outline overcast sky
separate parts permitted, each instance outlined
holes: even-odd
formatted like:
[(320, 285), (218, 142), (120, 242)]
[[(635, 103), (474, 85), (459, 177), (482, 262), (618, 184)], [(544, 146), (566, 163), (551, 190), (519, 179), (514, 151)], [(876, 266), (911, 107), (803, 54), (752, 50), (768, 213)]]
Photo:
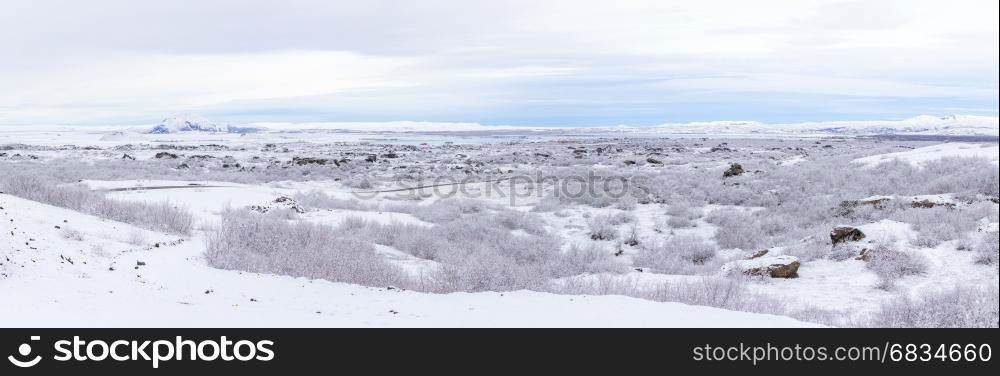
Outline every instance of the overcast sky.
[(306, 0), (261, 1), (1, 0), (0, 5), (0, 124), (146, 124), (175, 113), (194, 112), (222, 121), (240, 123), (263, 121), (376, 121), (399, 120), (456, 121), (520, 125), (636, 125), (709, 120), (754, 120), (772, 122), (859, 119), (891, 119), (923, 114), (998, 115), (998, 1), (992, 0), (811, 1), (633, 0), (362, 1)]

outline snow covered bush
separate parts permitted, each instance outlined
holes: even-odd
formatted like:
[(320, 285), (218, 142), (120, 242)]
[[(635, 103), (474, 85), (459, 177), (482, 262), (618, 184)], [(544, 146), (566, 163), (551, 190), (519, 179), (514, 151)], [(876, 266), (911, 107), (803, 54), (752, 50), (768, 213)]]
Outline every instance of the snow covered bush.
[(879, 310), (860, 326), (887, 328), (997, 328), (1000, 321), (1000, 300), (997, 285), (987, 287), (956, 287), (925, 295), (914, 297), (904, 294), (882, 305)]
[(533, 212), (557, 212), (566, 208), (568, 206), (560, 200), (556, 198), (552, 197), (544, 197), (535, 204), (531, 210)]
[(991, 265), (997, 265), (1000, 257), (1000, 237), (998, 237), (998, 232), (993, 231), (986, 234), (973, 248), (977, 254), (977, 262), (982, 264)]
[(107, 198), (103, 193), (91, 191), (85, 187), (77, 185), (63, 185), (53, 180), (34, 175), (13, 174), (0, 177), (0, 191), (23, 198), (88, 214), (107, 219), (135, 225), (147, 229), (180, 234), (189, 234), (193, 226), (194, 216), (187, 210), (165, 202), (148, 203), (140, 202), (123, 201)]
[(318, 190), (298, 193), (294, 196), (295, 200), (302, 205), (309, 207), (323, 209), (339, 209), (346, 210), (369, 211), (376, 209), (371, 205), (367, 205), (355, 199), (340, 199)]
[(82, 241), (85, 239), (82, 233), (76, 230), (67, 228), (60, 229), (60, 235), (67, 240)]
[(220, 229), (208, 235), (205, 256), (210, 266), (222, 269), (259, 273), (268, 273), (373, 286), (407, 286), (410, 282), (400, 268), (389, 263), (375, 251), (373, 245), (329, 226), (306, 223), (293, 223), (274, 217), (246, 211), (231, 210), (224, 213)]
[(777, 314), (781, 315), (786, 313), (786, 307), (780, 301), (765, 295), (755, 294), (748, 289), (746, 279), (741, 277), (702, 277), (696, 281), (664, 284), (660, 285), (648, 294), (647, 299), (664, 302), (676, 302), (688, 304), (714, 307), (737, 311), (760, 313)]
[(751, 292), (747, 286), (747, 279), (740, 277), (722, 277), (706, 276), (692, 280), (648, 285), (644, 285), (633, 279), (625, 277), (602, 275), (597, 278), (572, 278), (559, 285), (551, 286), (549, 291), (555, 293), (581, 295), (620, 295), (661, 302), (671, 302), (713, 307), (736, 311), (784, 315), (788, 311), (783, 303), (768, 296)]
[(721, 209), (711, 212), (705, 220), (717, 227), (714, 237), (718, 245), (724, 249), (737, 249), (750, 250), (765, 247), (766, 235), (762, 229), (762, 224), (756, 216), (737, 209)]
[(614, 221), (612, 217), (608, 215), (599, 215), (588, 220), (587, 223), (591, 238), (594, 240), (615, 240), (618, 236), (617, 225), (617, 221)]
[(919, 234), (914, 244), (925, 247), (935, 247), (944, 242), (960, 239), (977, 228), (977, 221), (982, 217), (973, 216), (974, 211), (966, 209), (957, 210), (945, 207), (936, 207), (928, 209), (911, 209), (899, 212), (895, 217), (901, 222), (910, 224)]
[(685, 217), (681, 216), (671, 216), (665, 221), (666, 225), (670, 228), (678, 229), (694, 227), (697, 226), (695, 222)]
[(884, 243), (873, 243), (864, 255), (868, 259), (867, 268), (875, 272), (879, 276), (878, 288), (886, 290), (891, 289), (894, 285), (896, 281), (903, 277), (925, 273), (928, 267), (926, 259), (922, 256), (913, 252), (904, 252), (891, 245)]
[(466, 214), (455, 220), (431, 226), (394, 223), (384, 224), (354, 219), (344, 221), (337, 230), (379, 244), (389, 246), (414, 256), (437, 262), (441, 266), (435, 271), (425, 276), (418, 289), (435, 292), (476, 291), (505, 291), (523, 289), (538, 289), (550, 279), (559, 277), (564, 256), (560, 251), (561, 246), (559, 239), (541, 230), (530, 231), (508, 228), (519, 225), (483, 212)]
[(649, 268), (659, 273), (672, 274), (700, 274), (715, 271), (721, 266), (721, 260), (716, 260), (717, 251), (714, 246), (705, 242), (697, 236), (674, 236), (662, 241), (647, 245), (643, 245), (634, 259), (634, 265)]
[(564, 276), (575, 276), (583, 274), (614, 273), (621, 273), (628, 270), (627, 265), (617, 262), (611, 252), (599, 245), (594, 243), (584, 244), (572, 243), (569, 248), (561, 257), (557, 265), (555, 275)]

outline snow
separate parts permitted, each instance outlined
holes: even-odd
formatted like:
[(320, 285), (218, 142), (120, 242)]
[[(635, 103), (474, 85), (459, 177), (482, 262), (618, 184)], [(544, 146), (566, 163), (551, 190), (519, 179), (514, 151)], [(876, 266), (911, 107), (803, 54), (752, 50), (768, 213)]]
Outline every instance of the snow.
[(665, 132), (720, 134), (795, 134), (875, 135), (883, 134), (974, 136), (1000, 136), (1000, 128), (997, 117), (966, 115), (936, 116), (922, 115), (905, 119), (877, 121), (840, 121), (769, 124), (752, 121), (726, 121), (664, 124), (656, 127)]
[[(365, 141), (390, 143), (437, 144), (445, 142), (466, 143), (500, 142), (515, 140), (532, 141), (570, 137), (583, 138), (601, 136), (649, 138), (674, 137), (740, 137), (747, 138), (850, 137), (872, 135), (969, 136), (997, 137), (1000, 133), (997, 117), (957, 115), (939, 117), (926, 115), (897, 120), (843, 121), (772, 124), (750, 121), (732, 121), (673, 123), (654, 126), (630, 126), (581, 128), (563, 127), (540, 127), (433, 122), (401, 121), (394, 122), (252, 123), (243, 128), (217, 123), (198, 115), (185, 114), (170, 117), (157, 124), (114, 126), (37, 125), (0, 127), (0, 136), (38, 145), (116, 145), (124, 141), (181, 144), (211, 142), (354, 142)], [(793, 158), (789, 163), (799, 163)]]
[(149, 130), (148, 133), (157, 134), (185, 132), (230, 132), (230, 126), (217, 124), (201, 116), (192, 114), (185, 114), (166, 118), (161, 123)]
[[(0, 194), (0, 252), (8, 252), (0, 287), (5, 308), (0, 311), (0, 322), (9, 327), (433, 327), (797, 327), (816, 326), (785, 317), (737, 312), (673, 303), (662, 303), (617, 296), (573, 296), (533, 292), (428, 294), (384, 288), (370, 288), (317, 280), (219, 270), (207, 266), (202, 256), (204, 241), (199, 234), (178, 244), (169, 243), (180, 239), (75, 212)], [(53, 219), (80, 232), (93, 246), (63, 236), (53, 226)], [(130, 233), (143, 234), (143, 245), (128, 244)], [(31, 248), (17, 246), (28, 242)]]
[(946, 158), (985, 158), (997, 164), (1000, 159), (1000, 148), (997, 144), (987, 145), (963, 143), (948, 143), (932, 146), (924, 147), (902, 152), (883, 154), (856, 159), (852, 162), (869, 167), (872, 167), (895, 160), (905, 162), (920, 167), (929, 162)]
[(799, 262), (799, 259), (793, 256), (784, 255), (773, 256), (769, 255), (764, 256), (747, 260), (737, 260), (725, 265), (723, 270), (732, 270), (745, 271), (755, 269), (765, 269), (774, 265), (789, 265), (795, 262)]

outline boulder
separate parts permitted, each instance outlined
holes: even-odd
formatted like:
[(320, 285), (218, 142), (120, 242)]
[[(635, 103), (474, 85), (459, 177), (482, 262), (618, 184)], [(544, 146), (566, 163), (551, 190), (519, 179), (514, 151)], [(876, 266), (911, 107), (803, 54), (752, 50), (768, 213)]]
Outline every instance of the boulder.
[(862, 231), (856, 228), (848, 226), (838, 226), (833, 229), (830, 234), (830, 239), (834, 245), (847, 242), (855, 242), (863, 239), (867, 236)]
[(797, 271), (801, 264), (797, 257), (785, 255), (778, 256), (763, 256), (747, 260), (740, 260), (732, 262), (725, 267), (728, 271), (750, 276), (758, 276), (774, 278), (798, 278)]
[(663, 164), (663, 162), (659, 160), (652, 158), (647, 158), (646, 162), (650, 164), (655, 164), (660, 165), (658, 164)]
[(178, 157), (177, 155), (172, 153), (166, 152), (160, 152), (156, 154), (154, 158), (157, 159), (177, 159)]
[(248, 207), (248, 209), (262, 213), (266, 213), (276, 209), (287, 209), (300, 214), (304, 213), (307, 211), (293, 199), (286, 196), (280, 196), (268, 204), (262, 205), (252, 205)]
[(880, 210), (885, 209), (887, 206), (893, 199), (892, 197), (884, 196), (877, 196), (864, 199), (856, 200), (849, 200), (843, 201), (839, 204), (839, 208), (837, 212), (838, 216), (847, 216), (853, 214), (854, 209), (861, 207), (871, 207)]
[(919, 199), (915, 198), (911, 203), (911, 208), (924, 209), (928, 209), (936, 207), (940, 207), (955, 208), (955, 204), (951, 202), (939, 201), (933, 201), (929, 199)]
[(292, 163), (296, 165), (301, 166), (312, 164), (321, 165), (326, 165), (329, 161), (326, 159), (319, 158), (303, 157), (292, 157)]
[(736, 163), (734, 163), (729, 166), (731, 167), (724, 172), (723, 177), (727, 178), (741, 175), (745, 172), (743, 168), (740, 164)]

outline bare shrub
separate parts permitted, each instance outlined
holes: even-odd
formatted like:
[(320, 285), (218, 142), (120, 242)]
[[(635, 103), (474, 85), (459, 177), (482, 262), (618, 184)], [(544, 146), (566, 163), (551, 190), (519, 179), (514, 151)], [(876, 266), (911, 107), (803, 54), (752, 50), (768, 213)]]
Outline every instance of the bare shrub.
[(628, 267), (625, 265), (616, 261), (612, 253), (597, 244), (592, 243), (584, 245), (573, 243), (567, 251), (561, 257), (557, 267), (556, 275), (573, 276), (584, 274), (611, 273), (621, 273), (627, 271)]
[(414, 256), (435, 261), (441, 264), (437, 271), (427, 276), (420, 289), (433, 292), (476, 291), (505, 291), (521, 289), (537, 289), (552, 278), (561, 276), (563, 257), (558, 239), (542, 231), (533, 234), (526, 231), (517, 234), (504, 227), (502, 219), (494, 217), (487, 213), (462, 215), (461, 220), (455, 220), (429, 227), (394, 223), (386, 224), (355, 220), (345, 221), (337, 231), (349, 233), (373, 242), (393, 247)]
[(587, 223), (592, 240), (613, 240), (618, 237), (616, 223), (611, 216), (605, 215), (600, 215), (590, 219)]
[(736, 209), (724, 209), (714, 211), (705, 219), (718, 227), (715, 234), (715, 239), (719, 246), (725, 249), (739, 249), (748, 250), (760, 248), (764, 246), (764, 235), (760, 227), (760, 223), (755, 216)]
[(67, 228), (60, 229), (60, 235), (64, 238), (69, 240), (80, 241), (84, 241), (84, 235), (80, 232), (76, 230)]
[(313, 191), (297, 193), (294, 197), (299, 204), (311, 207), (323, 209), (340, 209), (345, 210), (368, 211), (374, 210), (373, 205), (367, 205), (355, 199), (340, 199), (318, 190)]
[(912, 252), (904, 252), (886, 243), (874, 243), (868, 250), (866, 254), (868, 258), (867, 268), (875, 272), (879, 276), (878, 288), (887, 290), (892, 288), (897, 280), (905, 276), (914, 275), (925, 273), (928, 267), (925, 259), (921, 256)]
[(615, 208), (626, 211), (630, 211), (636, 209), (637, 205), (637, 201), (631, 197), (624, 197), (615, 203)]
[(638, 266), (647, 267), (659, 272), (667, 274), (699, 274), (717, 271), (721, 264), (721, 260), (716, 260), (717, 250), (711, 245), (694, 236), (675, 236), (663, 241), (643, 246), (635, 257), (633, 262)]
[(997, 285), (989, 287), (957, 287), (917, 297), (902, 295), (882, 305), (878, 312), (861, 322), (859, 326), (887, 328), (997, 328), (1000, 317)]
[(17, 174), (0, 177), (0, 190), (15, 196), (73, 210), (103, 218), (135, 225), (147, 229), (182, 234), (189, 234), (193, 226), (194, 216), (187, 210), (168, 203), (150, 203), (123, 201), (107, 198), (101, 193), (91, 191), (84, 187), (73, 185), (62, 185), (52, 180), (32, 175)]
[(976, 229), (978, 220), (983, 217), (976, 218), (972, 211), (959, 210), (943, 207), (937, 207), (929, 209), (912, 209), (899, 212), (895, 217), (898, 221), (910, 224), (920, 235), (914, 244), (925, 247), (935, 247), (944, 242), (960, 239), (970, 232)]
[(639, 245), (640, 243), (638, 228), (636, 225), (631, 225), (625, 233), (622, 240), (624, 244), (628, 245), (633, 247)]
[(140, 246), (146, 242), (146, 237), (141, 231), (135, 230), (130, 233), (127, 242), (132, 245), (136, 246)]
[(553, 197), (544, 197), (537, 202), (530, 211), (537, 212), (557, 212), (566, 208), (567, 206), (565, 203), (558, 199)]
[(682, 201), (676, 201), (667, 207), (666, 212), (669, 216), (674, 217), (679, 217), (690, 220), (696, 219), (700, 216), (697, 211), (693, 210), (689, 203)]
[(844, 261), (854, 259), (858, 257), (862, 248), (860, 248), (854, 244), (839, 244), (832, 247), (832, 250), (828, 245), (828, 250), (825, 256), (828, 259), (834, 261)]
[(428, 205), (419, 205), (414, 207), (411, 214), (419, 219), (433, 223), (445, 223), (459, 219), (466, 214), (471, 214), (482, 213), (499, 208), (484, 201), (470, 199), (450, 198), (436, 201)]
[(371, 244), (347, 235), (329, 226), (306, 223), (292, 223), (276, 218), (251, 212), (237, 211), (228, 211), (223, 214), (222, 224), (219, 229), (207, 237), (206, 259), (210, 265), (217, 268), (258, 273), (269, 273), (359, 284), (369, 286), (406, 286), (409, 282), (402, 271), (378, 255)]
[(998, 232), (989, 232), (973, 248), (977, 255), (977, 262), (982, 264), (991, 265), (995, 265), (999, 264), (998, 259), (1000, 256), (1000, 237), (998, 237)]
[(753, 293), (748, 289), (746, 279), (739, 277), (702, 277), (695, 281), (664, 283), (649, 287), (640, 286), (635, 280), (610, 276), (601, 276), (595, 279), (571, 279), (564, 284), (550, 287), (551, 292), (565, 294), (621, 295), (661, 302), (672, 302), (713, 307), (736, 311), (782, 315), (787, 312), (783, 303), (768, 296)]
[(665, 284), (660, 286), (650, 293), (649, 299), (657, 301), (666, 301), (714, 307), (737, 311), (774, 314), (784, 314), (786, 310), (784, 304), (777, 300), (763, 295), (755, 294), (749, 291), (746, 279), (739, 277), (703, 277), (696, 282)]
[(672, 216), (667, 219), (666, 224), (671, 228), (679, 229), (684, 228), (696, 227), (696, 223), (688, 218), (681, 216)]

